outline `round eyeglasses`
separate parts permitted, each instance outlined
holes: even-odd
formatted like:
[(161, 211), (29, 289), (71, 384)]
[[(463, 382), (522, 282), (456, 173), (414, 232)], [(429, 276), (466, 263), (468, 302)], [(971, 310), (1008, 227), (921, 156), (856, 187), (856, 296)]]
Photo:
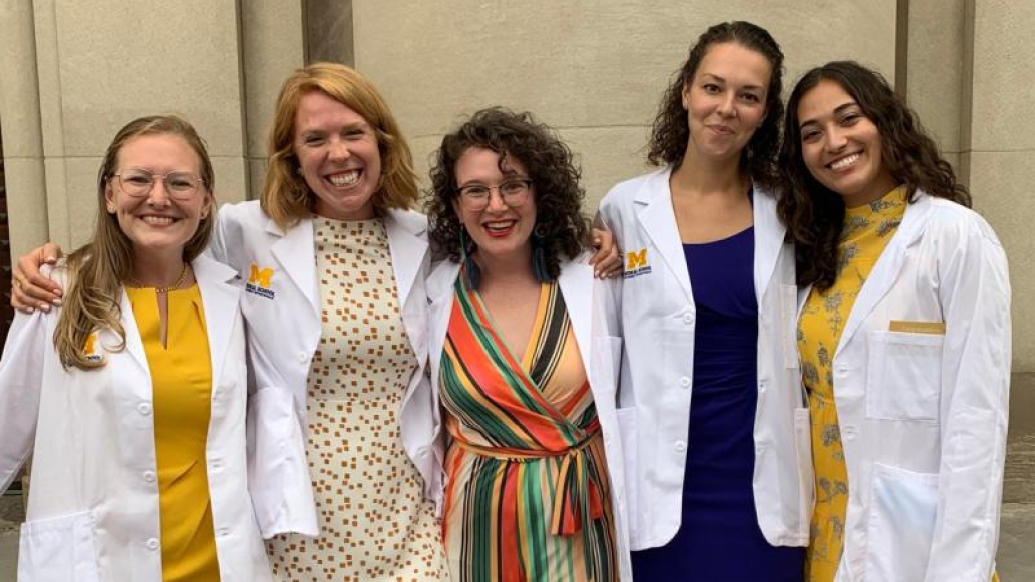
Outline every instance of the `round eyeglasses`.
[(190, 172), (184, 171), (175, 171), (164, 174), (156, 174), (148, 170), (135, 168), (131, 168), (112, 175), (119, 179), (119, 184), (123, 192), (132, 197), (144, 197), (149, 195), (153, 188), (156, 180), (161, 179), (166, 193), (173, 199), (184, 201), (192, 199), (204, 182), (202, 178)]
[(510, 207), (518, 207), (526, 202), (533, 183), (531, 179), (510, 179), (496, 186), (490, 186), (479, 184), (472, 184), (463, 186), (458, 189), (462, 205), (468, 210), (476, 212), (483, 210), (488, 207), (493, 189), (498, 191), (504, 203)]

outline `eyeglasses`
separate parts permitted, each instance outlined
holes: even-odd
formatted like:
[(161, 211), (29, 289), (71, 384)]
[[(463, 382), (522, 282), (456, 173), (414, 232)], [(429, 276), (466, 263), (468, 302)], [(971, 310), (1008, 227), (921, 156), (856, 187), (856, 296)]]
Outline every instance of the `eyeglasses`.
[(131, 168), (112, 175), (118, 178), (122, 191), (133, 197), (144, 197), (150, 194), (157, 179), (161, 179), (166, 192), (171, 198), (181, 201), (191, 200), (204, 182), (202, 178), (192, 173), (184, 171), (175, 171), (164, 174), (155, 174), (145, 169)]
[(513, 208), (526, 203), (533, 181), (529, 179), (510, 179), (496, 186), (489, 186), (478, 184), (464, 185), (457, 190), (460, 195), (462, 205), (469, 211), (481, 211), (488, 207), (493, 189), (497, 190), (506, 205)]

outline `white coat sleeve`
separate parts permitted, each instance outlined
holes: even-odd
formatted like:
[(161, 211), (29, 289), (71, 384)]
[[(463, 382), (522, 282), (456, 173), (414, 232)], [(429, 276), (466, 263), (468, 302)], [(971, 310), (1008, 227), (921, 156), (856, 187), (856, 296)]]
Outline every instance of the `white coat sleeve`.
[(939, 495), (934, 534), (926, 578), (927, 582), (987, 582), (991, 579), (997, 545), (1005, 459), (1011, 358), (1010, 286), (1005, 252), (989, 226), (975, 216), (964, 228), (955, 229), (941, 242), (954, 252), (944, 254), (937, 267), (940, 281), (939, 292), (946, 329), (942, 364), (941, 437), (942, 446), (938, 485)]
[(38, 311), (30, 315), (17, 313), (9, 331), (0, 365), (0, 493), (7, 489), (26, 460), (33, 447), (38, 418), (43, 375), (44, 353), (49, 348), (46, 327), (48, 315)]

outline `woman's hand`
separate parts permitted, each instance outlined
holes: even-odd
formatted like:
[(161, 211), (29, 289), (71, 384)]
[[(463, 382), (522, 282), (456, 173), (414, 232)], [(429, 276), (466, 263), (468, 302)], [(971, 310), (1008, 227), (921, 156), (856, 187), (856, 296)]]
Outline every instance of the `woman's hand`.
[(589, 261), (594, 267), (594, 275), (601, 279), (619, 276), (623, 271), (623, 261), (612, 232), (601, 226), (591, 229), (591, 240), (593, 247), (598, 250)]
[(12, 275), (12, 283), (11, 304), (14, 309), (28, 314), (37, 309), (49, 313), (51, 305), (61, 305), (62, 290), (58, 284), (40, 272), (40, 267), (44, 264), (54, 265), (62, 254), (60, 247), (53, 243), (47, 243), (22, 256), (14, 267)]

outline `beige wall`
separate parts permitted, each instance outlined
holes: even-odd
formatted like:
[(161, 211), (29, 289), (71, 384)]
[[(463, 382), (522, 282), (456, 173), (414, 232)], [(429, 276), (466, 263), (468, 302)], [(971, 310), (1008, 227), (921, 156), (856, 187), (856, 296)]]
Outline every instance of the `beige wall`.
[(12, 251), (17, 255), (48, 238), (67, 246), (80, 245), (92, 231), (96, 207), (96, 172), (105, 148), (119, 127), (137, 116), (173, 112), (190, 120), (207, 141), (218, 179), (215, 190), (220, 201), (244, 199), (251, 183), (260, 184), (266, 130), (280, 81), (303, 62), (301, 11), (297, 4), (266, 0), (240, 3), (235, 0), (180, 0), (176, 2), (123, 2), (119, 0), (5, 0), (0, 11), (0, 37), (5, 47), (0, 59), (0, 125), (3, 129), (12, 220)]
[(635, 3), (615, 0), (526, 0), (522, 2), (462, 0), (446, 3), (403, 0), (388, 3), (371, 0), (354, 0), (355, 65), (382, 89), (412, 141), (419, 175), (426, 174), (428, 155), (459, 116), (491, 104), (530, 110), (559, 130), (575, 151), (581, 154), (587, 192), (592, 208), (613, 184), (644, 171), (642, 151), (660, 94), (685, 58), (690, 43), (710, 24), (728, 19), (749, 19), (769, 29), (784, 48), (788, 64), (787, 85), (809, 66), (837, 57), (866, 54), (868, 63), (890, 73), (894, 66), (895, 0), (860, 3), (814, 2), (817, 11), (796, 0), (773, 0), (762, 5), (755, 0)]
[[(1035, 468), (1035, 273), (1023, 267), (1035, 252), (1035, 239), (1025, 232), (1035, 213), (1035, 200), (1026, 187), (1035, 156), (1035, 117), (1030, 114), (1033, 101), (1035, 3), (1006, 0), (880, 0), (852, 3), (823, 0), (710, 0), (643, 2), (568, 0), (343, 1), (223, 0), (140, 1), (4, 0), (0, 4), (0, 122), (3, 133), (13, 251), (16, 256), (47, 238), (69, 245), (82, 243), (93, 224), (95, 172), (104, 148), (118, 127), (135, 116), (161, 112), (181, 113), (208, 139), (219, 177), (218, 194), (222, 202), (257, 196), (264, 167), (266, 134), (280, 82), (309, 55), (343, 54), (382, 89), (413, 143), (419, 174), (426, 173), (429, 152), (461, 115), (494, 103), (532, 111), (559, 130), (581, 157), (591, 208), (613, 183), (644, 171), (643, 149), (658, 98), (695, 37), (711, 22), (747, 18), (771, 30), (787, 54), (787, 88), (808, 67), (836, 58), (854, 58), (906, 83), (905, 94), (974, 192), (976, 207), (995, 226), (1011, 257), (1014, 292), (1014, 371), (1012, 446), (1031, 437), (1032, 464)], [(1008, 497), (1025, 487), (1035, 499), (1032, 471), (1008, 480)], [(903, 25), (909, 34), (896, 45), (896, 29)], [(901, 7), (908, 7), (906, 21), (897, 20)], [(322, 36), (312, 32), (326, 22)]]

